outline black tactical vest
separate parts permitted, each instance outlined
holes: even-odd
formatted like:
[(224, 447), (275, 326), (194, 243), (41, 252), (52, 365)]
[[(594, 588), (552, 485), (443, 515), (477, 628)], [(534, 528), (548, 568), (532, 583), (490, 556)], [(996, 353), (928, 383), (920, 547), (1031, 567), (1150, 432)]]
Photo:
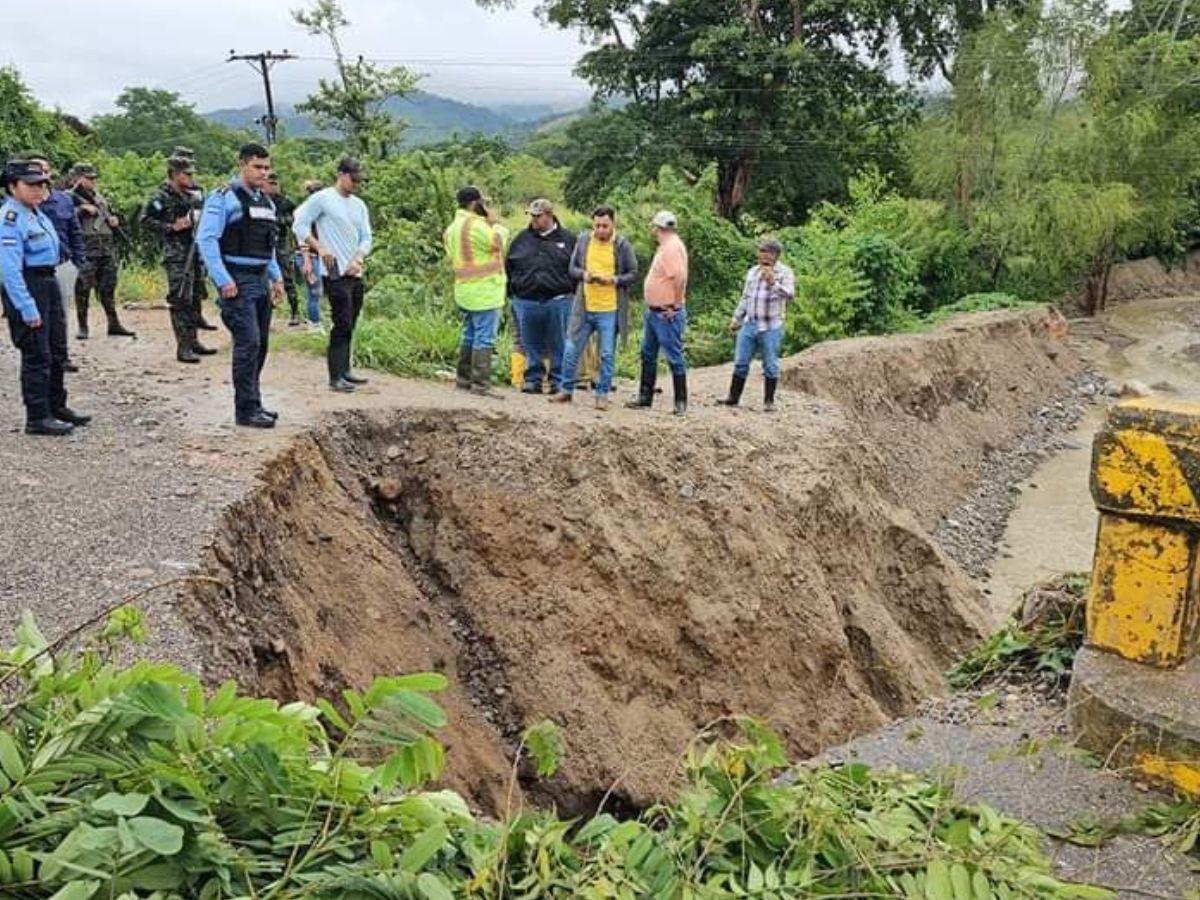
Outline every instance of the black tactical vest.
[(240, 185), (226, 190), (232, 190), (242, 206), (242, 216), (236, 221), (227, 223), (219, 243), (222, 255), (267, 261), (274, 258), (278, 231), (275, 208), (271, 200), (264, 193), (255, 198)]

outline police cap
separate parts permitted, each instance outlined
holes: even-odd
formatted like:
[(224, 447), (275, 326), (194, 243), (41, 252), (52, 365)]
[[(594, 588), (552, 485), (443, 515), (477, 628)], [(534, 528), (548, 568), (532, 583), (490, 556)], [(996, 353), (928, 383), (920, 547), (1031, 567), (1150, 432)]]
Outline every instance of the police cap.
[(50, 178), (40, 161), (24, 160), (9, 160), (4, 167), (4, 182), (8, 184), (18, 181), (28, 184), (41, 184), (50, 182)]

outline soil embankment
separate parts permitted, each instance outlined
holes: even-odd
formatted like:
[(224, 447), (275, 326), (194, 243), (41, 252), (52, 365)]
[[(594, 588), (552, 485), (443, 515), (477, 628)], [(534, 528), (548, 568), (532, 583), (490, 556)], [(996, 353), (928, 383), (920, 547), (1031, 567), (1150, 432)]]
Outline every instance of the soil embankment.
[[(990, 624), (981, 593), (933, 542), (926, 530), (971, 490), (981, 457), (1018, 439), (1032, 415), (1066, 391), (1080, 367), (1042, 315), (997, 314), (959, 323), (927, 335), (845, 342), (816, 349), (787, 363), (783, 416), (700, 407), (687, 421), (625, 411), (599, 419), (583, 407), (550, 417), (545, 403), (508, 402), (491, 410), (414, 407), (346, 414), (303, 436), (266, 466), (261, 487), (229, 510), (203, 567), (225, 586), (201, 585), (184, 609), (210, 650), (209, 670), (287, 697), (326, 694), (388, 672), (434, 668), (449, 674), (451, 780), (486, 808), (499, 806), (520, 728), (548, 716), (565, 728), (569, 761), (548, 792), (569, 811), (593, 805), (607, 789), (639, 805), (663, 792), (683, 747), (699, 728), (725, 715), (747, 713), (770, 719), (797, 753), (810, 753), (879, 725), (942, 689), (941, 671)], [(725, 370), (696, 373), (694, 395), (717, 394), (724, 386)]]

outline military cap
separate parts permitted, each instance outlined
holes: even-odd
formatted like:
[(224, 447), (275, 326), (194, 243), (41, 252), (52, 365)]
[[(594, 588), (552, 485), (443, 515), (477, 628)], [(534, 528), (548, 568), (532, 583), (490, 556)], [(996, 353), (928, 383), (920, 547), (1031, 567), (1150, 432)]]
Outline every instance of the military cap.
[(196, 170), (194, 160), (189, 158), (175, 155), (171, 157), (167, 160), (168, 173), (180, 173), (195, 174)]
[(184, 146), (175, 146), (172, 152), (172, 156), (185, 158), (194, 159), (195, 155), (195, 151), (188, 147)]
[(93, 165), (83, 162), (74, 164), (69, 173), (70, 177), (75, 178), (83, 177), (92, 178), (98, 178), (99, 174), (97, 170)]
[(49, 182), (50, 178), (40, 162), (35, 160), (9, 160), (4, 167), (4, 180), (6, 184), (18, 181), (28, 184), (41, 184)]
[(553, 203), (547, 199), (535, 199), (530, 204), (528, 208), (528, 215), (535, 216), (545, 213), (553, 213), (554, 209)]

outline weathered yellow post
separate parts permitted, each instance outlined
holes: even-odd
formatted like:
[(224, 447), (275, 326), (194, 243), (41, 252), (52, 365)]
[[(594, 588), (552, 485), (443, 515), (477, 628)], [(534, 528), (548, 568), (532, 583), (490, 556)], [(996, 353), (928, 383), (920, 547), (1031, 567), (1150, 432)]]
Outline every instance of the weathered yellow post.
[(1200, 664), (1195, 664), (1200, 636), (1200, 405), (1141, 398), (1115, 406), (1095, 440), (1090, 485), (1100, 516), (1087, 618), (1087, 645), (1077, 659), (1071, 699), (1071, 718), (1083, 744), (1109, 758), (1131, 763), (1147, 774), (1193, 792), (1200, 791)]

